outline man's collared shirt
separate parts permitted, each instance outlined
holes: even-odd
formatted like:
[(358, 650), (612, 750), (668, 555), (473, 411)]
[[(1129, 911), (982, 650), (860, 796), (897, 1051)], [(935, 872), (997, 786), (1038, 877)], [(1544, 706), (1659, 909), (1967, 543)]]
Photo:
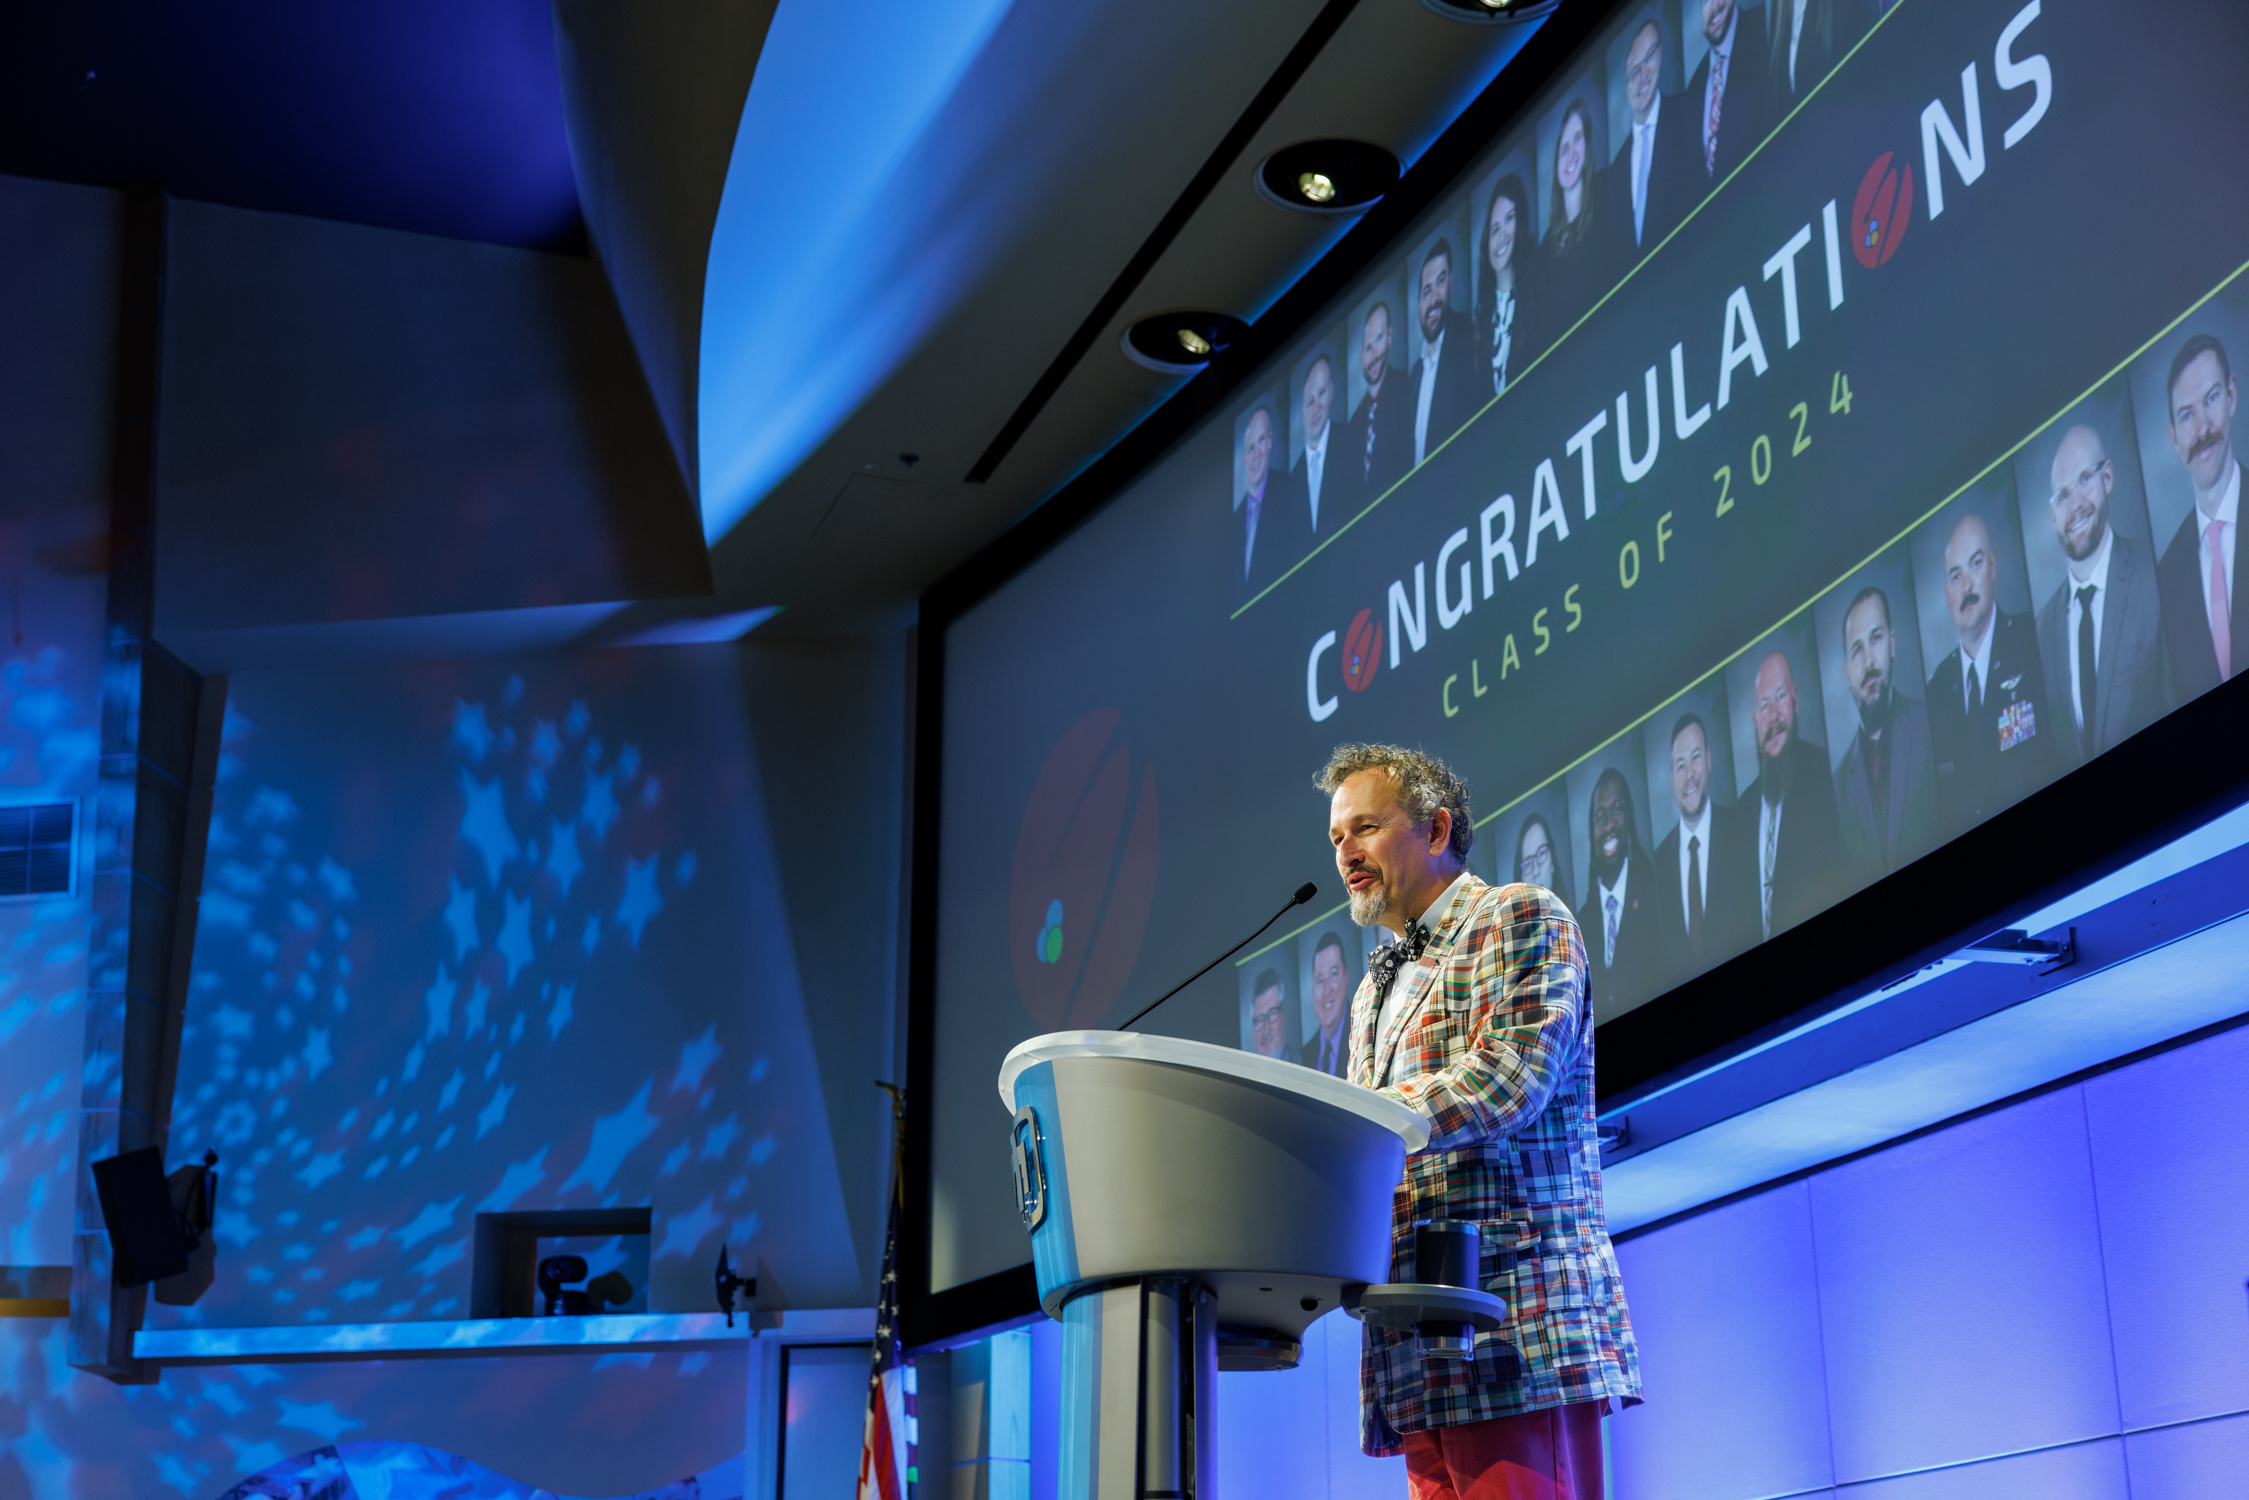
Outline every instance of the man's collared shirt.
[(2108, 591), (2108, 579), (2115, 538), (2113, 527), (2108, 527), (2093, 557), (2084, 563), (2070, 562), (2066, 588), (2068, 592), (2068, 618), (2069, 678), (2075, 725), (2081, 732), (2092, 706), (2082, 702), (2079, 650), (2080, 621), (2089, 607), (2078, 598), (2077, 590), (2090, 586), (2094, 591), (2090, 605), (2095, 673), (2099, 668), (2098, 646)]
[(1777, 838), (1780, 830), (1784, 805), (1771, 802), (1760, 796), (1759, 851), (1761, 890), (1761, 917), (1764, 937), (1769, 939), (1772, 934), (1771, 912), (1774, 870), (1777, 857)]
[(2241, 481), (2240, 463), (2235, 460), (2216, 512), (2210, 515), (2196, 510), (2198, 560), (2205, 600), (2206, 620), (2212, 617), (2214, 602), (2209, 585), (2211, 562), (2208, 523), (2213, 520), (2219, 523), (2219, 543), (2223, 550), (2222, 563), (2230, 618), (2237, 607), (2234, 573), (2235, 534)]
[(1995, 603), (1992, 612), (1987, 618), (1980, 643), (1971, 650), (1964, 639), (1961, 644), (1964, 668), (1962, 688), (1965, 713), (1972, 715), (1976, 713), (1983, 698), (1989, 691), (1990, 656), (1996, 634), (1997, 608)]
[(1648, 118), (1644, 123), (1634, 122), (1632, 141), (1633, 205), (1636, 245), (1642, 240), (1649, 177), (1652, 164), (1653, 138), (1660, 118), (1661, 94), (1659, 90), (1652, 101)]
[(1614, 887), (1596, 881), (1598, 890), (1597, 900), (1600, 909), (1598, 915), (1603, 936), (1604, 954), (1604, 966), (1613, 966), (1615, 962), (1614, 943), (1616, 930), (1621, 924), (1626, 905), (1626, 894), (1629, 875), (1629, 854), (1620, 867)]
[[(1683, 916), (1693, 908), (1692, 892), (1698, 884), (1707, 895), (1707, 871), (1712, 817), (1711, 804), (1706, 796), (1697, 818), (1691, 821), (1682, 816), (1679, 824), (1681, 911)], [(1698, 842), (1690, 855), (1690, 841)]]
[(1445, 336), (1442, 330), (1437, 337), (1426, 344), (1423, 358), (1415, 430), (1415, 460), (1417, 465), (1425, 460), (1428, 435), (1428, 425), (1431, 413), (1435, 384)]
[[(1406, 1020), (1404, 998), (1408, 989), (1408, 973), (1411, 965), (1400, 969), (1380, 1009), (1377, 1033), (1377, 1055), (1394, 1040), (1392, 1031)], [(1470, 877), (1470, 873), (1464, 868), (1460, 875), (1441, 892), (1424, 911), (1415, 915), (1413, 919), (1434, 928), (1436, 919), (1440, 919), (1455, 895)], [(1382, 1082), (1386, 1084), (1390, 1081), (1391, 1070), (1386, 1069)], [(1394, 1047), (1390, 1053), (1393, 1070), (1397, 1053)]]
[(1258, 528), (1266, 487), (1262, 486), (1248, 492), (1245, 498), (1245, 508), (1247, 513), (1246, 532), (1244, 551), (1244, 574), (1245, 580), (1250, 576), (1254, 551), (1255, 535)]
[(1319, 1046), (1315, 1065), (1319, 1071), (1335, 1076), (1342, 1076), (1349, 1049), (1349, 1032), (1346, 1017), (1340, 1017), (1332, 1032), (1323, 1030), (1319, 1035)]
[(1307, 484), (1310, 500), (1310, 520), (1316, 533), (1321, 489), (1324, 476), (1325, 451), (1332, 424), (1325, 424), (1315, 440), (1307, 440), (1304, 451), (1307, 475)]
[(1701, 114), (1702, 124), (1700, 132), (1701, 143), (1706, 162), (1712, 149), (1710, 118), (1712, 100), (1720, 95), (1723, 83), (1730, 74), (1730, 55), (1738, 30), (1740, 14), (1738, 7), (1729, 22), (1726, 38), (1709, 49), (1713, 55), (1711, 69), (1707, 78)]

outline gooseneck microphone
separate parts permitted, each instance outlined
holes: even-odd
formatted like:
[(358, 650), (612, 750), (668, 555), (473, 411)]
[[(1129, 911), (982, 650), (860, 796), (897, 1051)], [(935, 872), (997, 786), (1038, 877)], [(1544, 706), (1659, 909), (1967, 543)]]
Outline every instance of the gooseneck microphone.
[(1173, 989), (1158, 998), (1115, 1029), (1128, 1030), (1153, 1010), (1188, 987), (1258, 937), (1290, 910), (1313, 899), (1317, 893), (1317, 885), (1309, 881), (1297, 888), (1287, 903), (1250, 934)]

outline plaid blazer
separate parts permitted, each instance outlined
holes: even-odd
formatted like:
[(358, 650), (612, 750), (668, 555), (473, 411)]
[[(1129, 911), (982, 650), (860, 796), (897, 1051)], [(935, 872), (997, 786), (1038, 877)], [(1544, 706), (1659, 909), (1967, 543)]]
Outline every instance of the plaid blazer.
[(1374, 1457), (1403, 1453), (1403, 1434), (1606, 1397), (1636, 1402), (1640, 1386), (1637, 1350), (1603, 1213), (1593, 1092), (1593, 1028), (1586, 988), (1587, 962), (1578, 924), (1556, 895), (1527, 883), (1493, 887), (1470, 875), (1439, 914), (1423, 957), (1396, 978), (1407, 1010), (1390, 1047), (1377, 1035), (1380, 1008), (1370, 974), (1353, 997), (1349, 1079), (1374, 1089), (1397, 1054), (1394, 1080), (1380, 1090), (1418, 1110), (1431, 1123), (1430, 1145), (1409, 1158), (1393, 1203), (1393, 1277), (1411, 1279), (1414, 1221), (1440, 1217), (1478, 1220), (1482, 1231), (1481, 1285), (1509, 1306), (1505, 1326), (1476, 1338), (1472, 1361), (1421, 1360), (1410, 1332), (1365, 1327), (1362, 1360), (1362, 1449)]

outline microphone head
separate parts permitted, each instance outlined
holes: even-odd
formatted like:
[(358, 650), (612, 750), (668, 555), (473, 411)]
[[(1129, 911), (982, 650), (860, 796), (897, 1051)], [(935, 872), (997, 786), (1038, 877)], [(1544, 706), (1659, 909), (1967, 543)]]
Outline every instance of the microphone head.
[(1317, 887), (1315, 883), (1307, 881), (1296, 890), (1293, 898), (1292, 905), (1303, 904), (1313, 899), (1317, 893)]

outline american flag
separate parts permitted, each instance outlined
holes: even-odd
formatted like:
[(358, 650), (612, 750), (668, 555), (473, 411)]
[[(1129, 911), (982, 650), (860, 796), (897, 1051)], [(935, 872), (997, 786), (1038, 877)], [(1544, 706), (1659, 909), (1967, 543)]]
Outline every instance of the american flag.
[[(908, 1500), (913, 1491), (916, 1434), (914, 1367), (905, 1359), (898, 1332), (897, 1249), (902, 1203), (902, 1151), (894, 1151), (893, 1182), (883, 1260), (861, 1458), (856, 1492), (857, 1500)], [(890, 1085), (881, 1085), (893, 1093), (894, 1127), (902, 1128), (903, 1092)]]

